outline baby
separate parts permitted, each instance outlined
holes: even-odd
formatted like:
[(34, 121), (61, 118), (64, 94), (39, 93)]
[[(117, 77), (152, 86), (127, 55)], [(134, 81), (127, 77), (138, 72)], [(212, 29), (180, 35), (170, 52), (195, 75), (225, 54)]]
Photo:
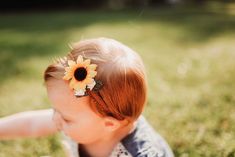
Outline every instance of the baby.
[(128, 47), (115, 40), (106, 38), (98, 38), (85, 40), (74, 44), (71, 51), (67, 56), (59, 59), (54, 63), (48, 66), (44, 74), (44, 78), (49, 100), (50, 100), (53, 109), (23, 112), (0, 119), (0, 139), (10, 139), (18, 137), (40, 137), (55, 133), (59, 131), (64, 135), (63, 141), (69, 157), (173, 157), (172, 151), (166, 141), (156, 132), (152, 128), (141, 114), (146, 103), (147, 91), (146, 75), (143, 63), (139, 55)]

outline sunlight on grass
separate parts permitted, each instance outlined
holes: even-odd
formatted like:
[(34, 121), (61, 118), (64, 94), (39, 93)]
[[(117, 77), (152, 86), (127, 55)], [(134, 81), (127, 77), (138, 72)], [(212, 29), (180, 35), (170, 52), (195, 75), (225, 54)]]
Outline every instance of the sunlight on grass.
[[(158, 10), (143, 10), (141, 14), (137, 11), (111, 12), (71, 12), (41, 13), (0, 16), (0, 54), (0, 72), (1, 76), (0, 83), (0, 116), (4, 116), (21, 111), (46, 108), (50, 107), (43, 81), (43, 73), (47, 65), (51, 63), (52, 58), (66, 54), (69, 50), (68, 44), (84, 39), (103, 36), (117, 39), (137, 51), (144, 60), (148, 76), (149, 91), (147, 107), (144, 114), (157, 131), (167, 139), (177, 157), (195, 157), (199, 156), (212, 157), (230, 157), (235, 156), (235, 110), (235, 83), (235, 52), (235, 19), (233, 14), (203, 10), (199, 12), (188, 10), (166, 10), (160, 9)], [(0, 156), (16, 156), (20, 157), (49, 155), (54, 156), (64, 156), (59, 140), (59, 135), (36, 139), (23, 139), (0, 142)]]

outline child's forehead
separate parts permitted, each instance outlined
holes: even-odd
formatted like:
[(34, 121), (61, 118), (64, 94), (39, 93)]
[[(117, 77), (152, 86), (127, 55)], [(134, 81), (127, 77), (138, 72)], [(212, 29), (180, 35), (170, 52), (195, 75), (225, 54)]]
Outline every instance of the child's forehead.
[(54, 79), (50, 81), (47, 84), (47, 90), (49, 95), (57, 95), (63, 97), (73, 98), (73, 90), (69, 88), (69, 86), (68, 82), (67, 82), (63, 80), (58, 80)]
[(87, 112), (89, 104), (88, 98), (86, 95), (85, 97), (77, 98), (69, 100), (59, 100), (61, 99), (54, 100), (54, 103), (52, 105), (55, 110), (59, 111), (63, 117), (67, 118), (68, 119), (72, 119), (77, 117), (78, 113), (86, 111)]
[(74, 100), (75, 102), (75, 98), (73, 94), (73, 93), (74, 92), (69, 89), (68, 84), (67, 84), (63, 81), (51, 81), (48, 86), (47, 88), (48, 90), (48, 96), (50, 100), (52, 100), (54, 105), (61, 104), (69, 104), (67, 103), (71, 104)]
[(74, 108), (78, 106), (80, 106), (80, 104), (88, 103), (88, 99), (90, 99), (86, 96), (82, 97), (79, 98), (74, 95), (74, 91), (73, 90), (69, 88), (68, 82), (61, 80), (57, 80), (48, 84), (49, 86), (47, 87), (48, 91), (48, 96), (51, 101), (53, 101), (53, 105), (60, 106), (72, 107)]
[(69, 85), (68, 81), (67, 81), (60, 79), (53, 79), (55, 78), (52, 79), (48, 81), (47, 82), (46, 84), (47, 88), (53, 89), (64, 88), (62, 89), (67, 89), (68, 90), (69, 89)]

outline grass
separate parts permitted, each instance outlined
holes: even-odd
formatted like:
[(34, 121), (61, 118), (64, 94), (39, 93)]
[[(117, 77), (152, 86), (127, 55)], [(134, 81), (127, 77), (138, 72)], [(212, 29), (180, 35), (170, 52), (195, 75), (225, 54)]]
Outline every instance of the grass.
[[(224, 9), (158, 9), (154, 10), (143, 10), (115, 12), (97, 11), (88, 12), (62, 11), (58, 12), (8, 14), (0, 15), (0, 117), (22, 111), (46, 108), (50, 107), (43, 84), (43, 72), (53, 57), (64, 55), (69, 51), (68, 43), (74, 42), (83, 39), (103, 36), (117, 39), (137, 51), (144, 60), (148, 76), (149, 89), (148, 102), (144, 114), (157, 131), (167, 139), (177, 157), (195, 157), (199, 156), (210, 157), (235, 157), (235, 151), (235, 78), (235, 46), (235, 13)], [(0, 141), (0, 157), (11, 156), (23, 157), (40, 156), (65, 156), (59, 142), (59, 134), (45, 138), (33, 139), (21, 139), (6, 141)]]

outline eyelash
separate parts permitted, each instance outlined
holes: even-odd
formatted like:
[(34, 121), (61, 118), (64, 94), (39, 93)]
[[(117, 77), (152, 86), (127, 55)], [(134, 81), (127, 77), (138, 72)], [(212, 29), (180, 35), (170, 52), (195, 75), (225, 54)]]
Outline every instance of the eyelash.
[[(71, 121), (66, 119), (61, 116), (64, 121), (69, 124), (70, 122), (71, 124)], [(53, 108), (54, 112), (54, 115), (56, 113), (56, 109)]]
[(63, 118), (63, 120), (67, 123), (71, 123), (71, 121), (69, 120), (67, 120)]

